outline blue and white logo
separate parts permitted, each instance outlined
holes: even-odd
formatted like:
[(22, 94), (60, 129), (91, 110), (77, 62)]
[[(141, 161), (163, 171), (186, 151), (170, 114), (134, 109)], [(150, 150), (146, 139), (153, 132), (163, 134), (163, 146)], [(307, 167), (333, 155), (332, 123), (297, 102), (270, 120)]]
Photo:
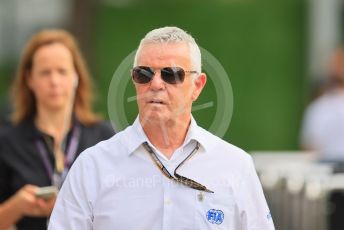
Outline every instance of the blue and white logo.
[(224, 214), (223, 211), (220, 210), (210, 209), (207, 213), (206, 215), (207, 219), (210, 223), (219, 225), (223, 222), (224, 218)]

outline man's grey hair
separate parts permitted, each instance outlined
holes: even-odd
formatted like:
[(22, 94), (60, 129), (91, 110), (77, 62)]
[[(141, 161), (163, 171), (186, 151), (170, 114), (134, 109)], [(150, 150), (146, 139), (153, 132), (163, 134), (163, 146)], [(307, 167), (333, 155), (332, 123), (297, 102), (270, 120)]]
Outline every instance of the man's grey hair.
[(142, 48), (145, 44), (158, 43), (184, 43), (188, 45), (190, 52), (190, 58), (191, 62), (192, 70), (196, 70), (199, 73), (201, 73), (201, 54), (200, 49), (192, 36), (185, 31), (177, 27), (164, 27), (155, 29), (147, 33), (141, 41), (139, 46), (136, 52), (134, 62), (134, 68), (138, 63), (138, 57), (140, 52)]

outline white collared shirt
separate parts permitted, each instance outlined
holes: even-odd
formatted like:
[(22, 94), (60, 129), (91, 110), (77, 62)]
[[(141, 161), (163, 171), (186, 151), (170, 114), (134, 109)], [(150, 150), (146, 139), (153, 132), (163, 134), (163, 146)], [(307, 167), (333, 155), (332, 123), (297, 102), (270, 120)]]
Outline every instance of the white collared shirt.
[(343, 140), (344, 136), (344, 94), (343, 89), (326, 93), (312, 102), (305, 112), (301, 133), (301, 144), (306, 148), (317, 151), (321, 157), (327, 158), (344, 159), (344, 144)]
[[(170, 159), (165, 158), (161, 153), (150, 144), (137, 117), (133, 125), (118, 133), (109, 140), (101, 142), (95, 146), (84, 151), (73, 165), (59, 194), (50, 221), (49, 230), (77, 229), (90, 230), (185, 230), (219, 229), (230, 230), (274, 230), (273, 222), (250, 156), (240, 149), (224, 141), (208, 132), (197, 125), (193, 118), (183, 145), (175, 151)], [(147, 141), (172, 176), (175, 169), (190, 153), (199, 141), (200, 149), (177, 170), (178, 174), (194, 180), (204, 185), (215, 193), (201, 192), (168, 179), (155, 164), (147, 151), (143, 148), (142, 143)]]

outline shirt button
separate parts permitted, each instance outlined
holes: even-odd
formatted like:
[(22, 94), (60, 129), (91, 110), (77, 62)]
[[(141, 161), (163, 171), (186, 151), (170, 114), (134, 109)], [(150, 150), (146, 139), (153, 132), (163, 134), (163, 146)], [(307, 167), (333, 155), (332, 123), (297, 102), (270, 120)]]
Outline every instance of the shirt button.
[(170, 199), (165, 199), (165, 202), (163, 202), (167, 205), (170, 205), (172, 203)]

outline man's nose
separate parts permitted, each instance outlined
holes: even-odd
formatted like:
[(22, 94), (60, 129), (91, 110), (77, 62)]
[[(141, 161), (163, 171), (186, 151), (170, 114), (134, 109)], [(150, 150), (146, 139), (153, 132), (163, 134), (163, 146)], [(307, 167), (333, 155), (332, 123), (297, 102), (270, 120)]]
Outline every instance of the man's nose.
[(157, 70), (154, 75), (153, 78), (150, 83), (150, 88), (153, 90), (160, 90), (164, 88), (165, 87), (165, 83), (161, 77), (161, 71), (159, 70)]

